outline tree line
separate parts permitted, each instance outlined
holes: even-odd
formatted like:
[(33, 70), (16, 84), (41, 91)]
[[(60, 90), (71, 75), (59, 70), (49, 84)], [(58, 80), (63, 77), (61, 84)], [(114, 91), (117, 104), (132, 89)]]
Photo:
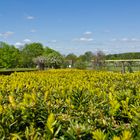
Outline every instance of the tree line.
[(76, 54), (71, 53), (67, 55), (64, 55), (57, 51), (49, 47), (44, 46), (40, 43), (36, 43), (36, 42), (28, 44), (25, 44), (23, 47), (17, 48), (13, 45), (10, 45), (4, 42), (0, 42), (0, 67), (3, 68), (33, 68), (38, 67), (39, 69), (50, 68), (77, 68), (81, 69), (90, 68), (99, 68), (104, 66), (104, 60), (107, 59), (140, 59), (140, 53), (132, 53), (116, 54), (112, 54), (106, 55), (101, 51), (94, 53), (92, 51), (88, 51), (83, 54), (79, 56), (75, 55)]
[[(86, 52), (82, 55), (78, 56), (72, 53), (71, 53), (67, 55), (63, 55), (59, 52), (55, 50), (48, 47), (43, 46), (41, 43), (36, 43), (36, 42), (28, 44), (26, 44), (21, 48), (17, 48), (13, 45), (10, 45), (4, 42), (0, 42), (0, 67), (3, 68), (33, 68), (37, 66), (41, 69), (48, 68), (65, 68), (69, 67), (70, 68), (72, 67), (77, 68), (84, 69), (91, 66), (93, 62), (92, 63), (93, 58), (96, 62), (100, 61), (98, 59), (105, 56), (102, 52), (99, 52), (95, 54), (93, 52), (89, 51)], [(97, 56), (98, 54), (98, 58)]]
[(106, 59), (114, 60), (123, 59), (140, 59), (140, 52), (131, 52), (127, 53), (123, 53), (117, 54), (112, 54), (106, 55)]

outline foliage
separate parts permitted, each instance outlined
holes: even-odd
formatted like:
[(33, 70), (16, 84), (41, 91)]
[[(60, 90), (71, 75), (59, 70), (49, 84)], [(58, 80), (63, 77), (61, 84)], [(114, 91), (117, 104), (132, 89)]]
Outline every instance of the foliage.
[(44, 49), (43, 56), (47, 56), (52, 53), (60, 53), (48, 47), (45, 47)]
[(86, 69), (87, 65), (87, 63), (80, 60), (79, 60), (75, 63), (74, 67), (78, 69)]
[(77, 60), (77, 56), (75, 54), (71, 53), (69, 54), (65, 57), (65, 59), (68, 63), (68, 65), (71, 65), (73, 67), (75, 63)]
[(35, 58), (43, 54), (44, 51), (43, 46), (43, 45), (39, 43), (29, 43), (31, 44), (26, 44), (21, 53), (21, 57), (22, 61), (21, 63), (22, 63), (24, 67), (33, 67), (34, 66), (33, 59), (34, 58)]
[(130, 140), (134, 139), (138, 140), (140, 137), (140, 97), (140, 73), (121, 74), (117, 73), (76, 70), (52, 70), (37, 72), (14, 73), (9, 76), (0, 75), (0, 139), (34, 139), (38, 140), (53, 139), (68, 139), (73, 140), (77, 139), (84, 140), (89, 140), (93, 139), (98, 140)]
[(11, 45), (9, 45), (5, 43), (0, 43), (0, 64), (2, 67), (9, 68), (13, 68), (18, 66), (19, 56), (19, 50), (13, 46)]
[(98, 52), (94, 55), (93, 60), (94, 60), (93, 63), (93, 68), (95, 69), (99, 69), (97, 70), (102, 69), (103, 69), (103, 68), (105, 65), (104, 60), (105, 62), (105, 54), (101, 51), (96, 51)]
[(40, 70), (44, 70), (46, 61), (46, 57), (42, 56), (39, 56), (35, 58), (34, 57), (33, 61), (37, 66)]
[(87, 53), (86, 51), (84, 55), (85, 57), (85, 61), (90, 62), (92, 60), (93, 60), (94, 55), (91, 51), (87, 51)]
[(46, 58), (47, 67), (56, 68), (60, 68), (63, 63), (64, 59), (62, 55), (59, 53), (53, 52), (55, 53), (50, 53)]
[(98, 140), (107, 140), (107, 135), (105, 135), (101, 130), (97, 130), (92, 133), (93, 135), (93, 139)]
[(140, 59), (140, 52), (130, 52), (128, 53), (113, 54), (110, 54), (106, 55), (106, 59), (114, 60), (123, 59)]

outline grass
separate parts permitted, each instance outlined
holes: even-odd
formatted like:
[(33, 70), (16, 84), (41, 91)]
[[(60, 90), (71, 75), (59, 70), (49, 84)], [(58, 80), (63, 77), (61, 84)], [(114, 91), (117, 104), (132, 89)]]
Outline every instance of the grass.
[(1, 67), (0, 72), (9, 71), (29, 71), (32, 70), (30, 71), (34, 70), (38, 70), (35, 68), (12, 68), (8, 69), (4, 68), (2, 68)]
[(0, 69), (0, 75), (10, 75), (11, 73), (18, 72), (23, 72), (36, 71), (38, 69), (34, 68), (19, 68), (7, 69), (4, 68)]

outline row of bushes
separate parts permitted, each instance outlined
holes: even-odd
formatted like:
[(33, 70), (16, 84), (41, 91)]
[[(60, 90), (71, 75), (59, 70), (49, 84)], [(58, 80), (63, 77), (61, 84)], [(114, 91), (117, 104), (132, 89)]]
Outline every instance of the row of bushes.
[(0, 76), (0, 139), (23, 139), (32, 140), (30, 139), (39, 140), (51, 139), (72, 140), (92, 140), (90, 139), (99, 140), (124, 140), (139, 139), (140, 137), (140, 88), (140, 73), (126, 74), (122, 75), (118, 73), (75, 70), (47, 70), (49, 71), (35, 72), (14, 73), (9, 76)]

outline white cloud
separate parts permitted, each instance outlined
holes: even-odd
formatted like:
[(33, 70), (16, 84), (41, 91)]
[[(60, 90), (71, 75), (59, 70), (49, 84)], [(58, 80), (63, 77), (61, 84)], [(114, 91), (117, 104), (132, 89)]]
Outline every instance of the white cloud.
[(2, 36), (0, 37), (7, 38), (13, 35), (15, 33), (11, 31), (6, 31), (8, 32), (0, 33), (0, 36)]
[(23, 41), (17, 42), (16, 41), (15, 46), (19, 47), (23, 46), (28, 43), (29, 43), (33, 42), (29, 39), (24, 39)]
[(29, 39), (24, 39), (23, 42), (28, 43), (33, 42)]
[(137, 41), (135, 42), (140, 41), (138, 38), (131, 38), (131, 41)]
[(82, 42), (91, 42), (95, 39), (92, 38), (92, 32), (88, 31), (84, 32), (81, 36), (81, 37), (73, 39), (73, 41)]
[(114, 38), (109, 41), (114, 42), (122, 43), (121, 42), (127, 43), (131, 43), (140, 42), (140, 39), (136, 38), (129, 38), (125, 37), (120, 39)]
[(88, 42), (93, 41), (93, 38), (88, 38), (82, 37), (78, 40)]
[(93, 32), (87, 31), (83, 34), (86, 35), (91, 35), (92, 33)]
[(18, 46), (22, 46), (25, 45), (21, 42), (17, 42), (16, 41), (15, 46), (20, 47)]
[(31, 20), (35, 19), (35, 17), (33, 16), (27, 16), (26, 19)]
[(140, 39), (136, 38), (124, 38), (120, 39), (120, 41), (132, 43), (139, 42), (140, 40)]
[(126, 42), (130, 40), (127, 38), (122, 38), (121, 41), (125, 41)]
[(80, 42), (90, 42), (94, 40), (95, 39), (91, 38), (82, 37), (80, 38), (73, 39), (73, 41)]
[(82, 41), (86, 41), (88, 39), (83, 37), (82, 37), (78, 40)]

